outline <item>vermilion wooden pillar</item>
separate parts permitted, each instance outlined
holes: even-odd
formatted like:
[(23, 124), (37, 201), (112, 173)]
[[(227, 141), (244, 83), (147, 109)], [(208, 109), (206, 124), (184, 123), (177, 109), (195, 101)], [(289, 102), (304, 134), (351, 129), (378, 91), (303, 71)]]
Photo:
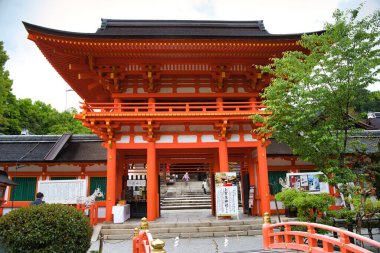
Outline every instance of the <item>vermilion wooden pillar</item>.
[(156, 220), (157, 216), (157, 209), (158, 187), (158, 174), (156, 166), (156, 153), (155, 142), (153, 141), (149, 141), (148, 143), (147, 154), (147, 217), (148, 221), (152, 221)]
[(261, 213), (262, 215), (267, 212), (270, 213), (270, 196), (269, 187), (268, 172), (267, 161), (266, 150), (266, 146), (259, 144), (257, 148), (258, 170), (260, 186), (261, 209)]
[(112, 207), (115, 205), (116, 197), (116, 153), (117, 155), (115, 144), (113, 144), (113, 145), (107, 148), (107, 189), (106, 198), (107, 196), (106, 203), (106, 221), (110, 222), (113, 220), (112, 213)]
[[(254, 161), (252, 157), (252, 151), (250, 151), (248, 155), (248, 159), (247, 164), (248, 167), (249, 181), (250, 186), (255, 186), (255, 195), (254, 193), (255, 197), (258, 190), (257, 188), (256, 190), (255, 181), (254, 165)], [(255, 198), (253, 203), (254, 205), (254, 207), (250, 209), (250, 213), (252, 216), (255, 215), (256, 203)]]
[(228, 153), (226, 140), (220, 140), (219, 143), (219, 165), (220, 167), (219, 171), (222, 172), (229, 172), (228, 161)]

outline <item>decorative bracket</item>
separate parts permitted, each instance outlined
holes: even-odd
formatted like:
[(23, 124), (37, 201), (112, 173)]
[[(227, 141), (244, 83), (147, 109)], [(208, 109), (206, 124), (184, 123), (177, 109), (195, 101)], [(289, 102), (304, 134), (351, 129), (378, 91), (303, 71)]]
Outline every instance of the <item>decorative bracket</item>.
[[(255, 66), (250, 66), (251, 70), (246, 74), (246, 78), (250, 81), (251, 90), (254, 91), (256, 90), (257, 86), (260, 81), (262, 77), (262, 75), (259, 71)], [(247, 68), (248, 70), (248, 67)]]
[(147, 89), (149, 93), (151, 93), (155, 92), (155, 82), (160, 78), (160, 74), (158, 73), (157, 72), (157, 66), (149, 64), (145, 66), (144, 67), (146, 71), (146, 75), (145, 73), (143, 77), (145, 81), (146, 79), (147, 85)]
[(226, 138), (230, 135), (227, 133), (229, 128), (231, 127), (231, 124), (227, 122), (229, 121), (224, 119), (222, 123), (217, 123), (215, 124), (215, 128), (219, 129), (218, 138), (220, 140), (226, 140)]
[(146, 135), (144, 139), (146, 139), (148, 141), (154, 141), (156, 136), (155, 137), (154, 130), (159, 129), (159, 124), (157, 123), (153, 123), (150, 119), (147, 123), (147, 124), (142, 125), (142, 128), (147, 131)]
[(228, 78), (228, 72), (227, 74), (228, 66), (226, 65), (217, 65), (212, 75), (213, 78), (216, 82), (216, 87), (218, 92), (222, 92), (225, 84), (225, 79)]

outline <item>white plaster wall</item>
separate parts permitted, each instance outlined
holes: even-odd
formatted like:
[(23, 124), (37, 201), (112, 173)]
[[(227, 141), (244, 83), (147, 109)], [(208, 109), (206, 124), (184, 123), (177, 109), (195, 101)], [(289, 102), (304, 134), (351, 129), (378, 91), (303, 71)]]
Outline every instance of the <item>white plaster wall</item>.
[(181, 132), (185, 131), (185, 126), (183, 125), (164, 125), (160, 126), (159, 132), (160, 131), (173, 132)]
[(121, 137), (122, 138), (115, 143), (129, 143), (130, 141), (130, 136), (129, 135), (125, 135)]
[(137, 143), (146, 143), (148, 142), (144, 140), (142, 135), (138, 135), (134, 136), (134, 142)]
[(240, 135), (238, 134), (232, 134), (231, 137), (226, 141), (229, 142), (239, 142), (240, 140)]
[(179, 135), (178, 138), (178, 142), (181, 143), (196, 143), (197, 141), (197, 136), (195, 135)]
[(47, 172), (76, 172), (80, 172), (81, 170), (80, 166), (70, 165), (49, 165), (47, 168)]
[(244, 141), (249, 142), (257, 141), (257, 139), (252, 138), (252, 134), (244, 134)]
[[(17, 172), (42, 172), (42, 167), (33, 165), (29, 165), (23, 166), (25, 165), (19, 165), (17, 169)], [(12, 166), (8, 168), (8, 172), (15, 172), (16, 170), (16, 166)]]
[(177, 88), (177, 93), (195, 93), (195, 88), (193, 87), (181, 87)]
[(212, 93), (212, 91), (210, 87), (200, 87), (199, 90), (200, 93)]
[(243, 87), (239, 87), (238, 89), (238, 93), (246, 93), (245, 89)]
[(190, 131), (195, 132), (201, 132), (210, 131), (214, 131), (214, 127), (211, 125), (190, 125), (189, 128)]
[(86, 168), (86, 172), (93, 172), (106, 171), (106, 164), (94, 164), (96, 165), (88, 166)]
[(159, 140), (156, 141), (156, 143), (173, 143), (174, 141), (174, 137), (171, 135), (161, 135)]
[(226, 91), (226, 93), (234, 93), (234, 88), (232, 87), (228, 87)]
[(143, 128), (140, 126), (134, 126), (134, 131), (137, 132), (144, 132)]
[(124, 126), (126, 125), (122, 126), (120, 132), (129, 132), (130, 130), (130, 126)]
[(98, 218), (105, 218), (106, 216), (106, 208), (104, 207), (99, 207), (98, 210)]
[(144, 89), (145, 88), (138, 88), (137, 91), (137, 93), (142, 94), (142, 93), (146, 93)]
[(171, 87), (163, 87), (162, 89), (161, 87), (158, 93), (173, 93), (173, 88)]
[(214, 136), (215, 135), (202, 135), (201, 138), (201, 142), (206, 142), (204, 143), (209, 142), (218, 142), (217, 138), (216, 140)]
[(134, 93), (133, 92), (133, 88), (127, 88), (125, 91), (125, 93), (130, 94)]

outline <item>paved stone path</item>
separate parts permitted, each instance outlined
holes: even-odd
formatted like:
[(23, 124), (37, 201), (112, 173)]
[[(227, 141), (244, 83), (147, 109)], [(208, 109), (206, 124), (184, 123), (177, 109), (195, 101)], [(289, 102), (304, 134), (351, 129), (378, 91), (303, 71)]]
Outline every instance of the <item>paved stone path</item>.
[[(236, 252), (247, 253), (253, 250), (258, 250), (262, 248), (262, 235), (258, 236), (250, 236), (218, 238), (193, 238), (179, 239), (177, 248), (174, 245), (175, 239), (164, 239), (166, 246), (163, 248), (169, 253), (229, 253)], [(105, 241), (103, 245), (103, 253), (123, 253), (132, 251), (132, 244), (131, 240), (123, 241), (117, 241), (114, 240), (110, 241)], [(92, 250), (99, 250), (99, 241), (95, 241), (91, 246), (89, 253)], [(228, 242), (226, 246), (225, 245), (226, 238)]]

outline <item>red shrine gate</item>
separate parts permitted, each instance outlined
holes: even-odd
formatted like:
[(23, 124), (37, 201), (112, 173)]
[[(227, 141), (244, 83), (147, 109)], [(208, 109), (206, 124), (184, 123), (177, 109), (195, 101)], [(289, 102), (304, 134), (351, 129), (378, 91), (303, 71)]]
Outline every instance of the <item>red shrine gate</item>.
[(96, 33), (86, 34), (59, 31), (24, 23), (29, 35), (52, 65), (67, 82), (84, 100), (82, 111), (77, 117), (86, 126), (104, 140), (107, 151), (107, 178), (106, 221), (112, 221), (112, 208), (118, 199), (122, 199), (123, 179), (134, 170), (132, 164), (146, 164), (147, 190), (147, 220), (156, 220), (159, 216), (159, 169), (161, 164), (190, 163), (208, 164), (210, 177), (216, 172), (228, 172), (228, 162), (240, 163), (241, 175), (249, 174), (249, 184), (256, 187), (256, 209), (251, 211), (252, 215), (270, 212), (266, 147), (269, 143), (263, 136), (255, 136), (252, 131), (256, 126), (248, 116), (256, 114), (266, 115), (258, 94), (269, 84), (269, 77), (260, 73), (253, 65), (267, 65), (272, 57), (280, 56), (284, 51), (301, 50), (297, 42), (301, 35), (272, 35), (266, 31), (261, 21), (152, 21), (110, 20), (104, 19), (101, 26)]

